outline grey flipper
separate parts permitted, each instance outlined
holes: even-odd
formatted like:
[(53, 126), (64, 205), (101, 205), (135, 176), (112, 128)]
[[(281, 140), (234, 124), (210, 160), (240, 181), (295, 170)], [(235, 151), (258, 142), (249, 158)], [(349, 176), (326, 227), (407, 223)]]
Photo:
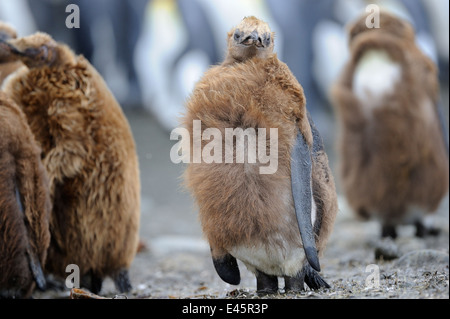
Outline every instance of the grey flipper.
[(30, 247), (28, 247), (27, 251), (27, 255), (29, 263), (30, 269), (35, 280), (37, 288), (42, 291), (45, 291), (47, 287), (46, 282), (46, 280), (43, 272), (42, 267), (36, 255), (31, 251)]
[(447, 153), (447, 156), (449, 153), (449, 133), (446, 126), (443, 111), (443, 107), (441, 102), (439, 102), (436, 108), (437, 110), (438, 115), (440, 123), (441, 130)]
[(235, 258), (229, 254), (227, 254), (219, 258), (212, 258), (215, 269), (221, 279), (226, 282), (233, 285), (238, 285), (240, 282), (240, 273), (239, 268), (237, 262)]
[[(43, 292), (46, 288), (46, 282), (44, 274), (39, 259), (36, 255), (32, 250), (30, 244), (28, 243), (27, 251), (26, 252), (31, 272), (35, 280), (37, 288)], [(16, 200), (21, 213), (25, 217), (24, 209), (19, 191), (16, 186), (15, 191)]]
[(292, 151), (291, 160), (291, 184), (295, 210), (298, 224), (303, 244), (306, 257), (309, 263), (315, 270), (320, 271), (320, 265), (315, 240), (315, 236), (311, 220), (312, 202), (312, 164), (311, 151), (299, 129), (297, 127), (297, 135), (295, 144)]

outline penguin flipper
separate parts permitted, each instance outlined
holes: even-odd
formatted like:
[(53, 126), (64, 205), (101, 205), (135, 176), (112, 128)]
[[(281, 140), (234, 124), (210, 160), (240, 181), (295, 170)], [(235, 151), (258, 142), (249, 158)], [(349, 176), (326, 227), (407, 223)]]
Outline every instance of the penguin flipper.
[(312, 212), (312, 158), (311, 151), (305, 139), (299, 129), (297, 127), (297, 135), (294, 147), (293, 148), (291, 158), (291, 185), (295, 211), (302, 241), (306, 257), (309, 263), (315, 270), (320, 271), (320, 265), (315, 240), (315, 234), (313, 229), (311, 216)]
[(240, 277), (240, 273), (236, 258), (229, 254), (226, 254), (218, 258), (212, 257), (214, 266), (219, 277), (224, 281), (230, 284), (234, 285), (238, 285), (241, 279)]
[[(28, 241), (26, 252), (28, 262), (34, 279), (36, 283), (37, 288), (42, 291), (46, 291), (46, 281), (44, 273), (41, 264), (37, 255), (31, 247), (30, 243)], [(25, 220), (25, 213), (23, 201), (18, 189), (16, 186), (15, 190), (15, 194), (18, 207)]]
[(448, 156), (449, 154), (449, 144), (448, 131), (445, 123), (445, 119), (443, 111), (443, 106), (440, 100), (436, 107), (437, 112), (440, 126), (443, 137), (443, 138), (447, 153)]

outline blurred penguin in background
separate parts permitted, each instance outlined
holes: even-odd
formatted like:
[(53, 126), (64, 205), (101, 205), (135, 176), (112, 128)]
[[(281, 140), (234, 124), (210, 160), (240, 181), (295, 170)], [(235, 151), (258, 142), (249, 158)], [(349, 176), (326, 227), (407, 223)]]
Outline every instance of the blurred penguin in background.
[(412, 224), (416, 225), (416, 236), (421, 237), (439, 233), (435, 226), (426, 226), (424, 216), (435, 213), (441, 201), (448, 191), (449, 179), (448, 134), (439, 101), (439, 85), (437, 67), (417, 46), (414, 30), (408, 22), (392, 14), (381, 11), (379, 23), (379, 28), (370, 28), (366, 25), (369, 14), (362, 15), (349, 29), (349, 43), (351, 56), (341, 76), (333, 88), (332, 95), (340, 126), (338, 149), (340, 165), (339, 170), (343, 190), (351, 207), (362, 218), (376, 217), (382, 224), (382, 237), (397, 237), (397, 225)]

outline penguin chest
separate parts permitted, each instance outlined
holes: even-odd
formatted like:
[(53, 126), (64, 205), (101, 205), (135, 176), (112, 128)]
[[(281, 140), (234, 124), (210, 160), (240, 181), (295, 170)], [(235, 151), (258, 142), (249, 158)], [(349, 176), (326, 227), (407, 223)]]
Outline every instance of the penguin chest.
[(400, 65), (391, 59), (387, 52), (383, 50), (368, 50), (360, 59), (356, 66), (353, 78), (353, 90), (356, 96), (361, 102), (364, 111), (369, 114), (375, 109), (384, 105), (385, 98), (394, 93), (397, 85), (400, 82), (402, 74), (402, 69)]

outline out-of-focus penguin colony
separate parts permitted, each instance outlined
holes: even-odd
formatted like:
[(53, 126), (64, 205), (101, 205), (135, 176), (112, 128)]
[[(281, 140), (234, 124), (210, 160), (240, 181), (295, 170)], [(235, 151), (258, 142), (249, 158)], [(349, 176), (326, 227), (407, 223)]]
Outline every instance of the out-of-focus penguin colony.
[[(188, 190), (215, 273), (234, 290), (241, 282), (243, 264), (256, 278), (254, 289), (258, 295), (298, 293), (331, 289), (333, 280), (322, 263), (344, 204), (356, 221), (375, 220), (379, 224), (378, 244), (371, 245), (377, 260), (395, 259), (384, 246), (386, 242), (395, 246), (403, 227), (414, 227), (414, 241), (448, 234), (448, 228), (433, 219), (449, 190), (448, 106), (441, 99), (448, 86), (448, 1), (395, 0), (375, 1), (354, 0), (286, 1), (264, 0), (188, 0), (78, 1), (71, 12), (65, 2), (1, 0), (0, 5), (0, 298), (34, 298), (42, 291), (71, 291), (73, 297), (100, 298), (106, 277), (113, 281), (115, 294), (130, 294), (139, 283), (129, 274), (137, 255), (148, 246), (140, 235), (148, 224), (155, 223), (154, 229), (178, 222), (151, 210), (149, 220), (143, 220), (142, 208), (149, 205), (142, 196), (148, 177), (139, 165), (139, 143), (127, 114), (143, 108), (166, 135), (165, 150), (176, 128), (186, 133), (174, 154), (183, 153), (183, 173), (175, 182), (180, 188), (167, 190), (171, 199)], [(276, 170), (262, 175), (268, 157), (275, 162)], [(359, 231), (354, 240), (362, 245), (369, 240)], [(67, 16), (80, 24), (69, 28)], [(224, 140), (231, 129), (231, 149)], [(243, 163), (238, 161), (240, 153), (246, 154)], [(448, 244), (446, 250), (448, 286)]]

